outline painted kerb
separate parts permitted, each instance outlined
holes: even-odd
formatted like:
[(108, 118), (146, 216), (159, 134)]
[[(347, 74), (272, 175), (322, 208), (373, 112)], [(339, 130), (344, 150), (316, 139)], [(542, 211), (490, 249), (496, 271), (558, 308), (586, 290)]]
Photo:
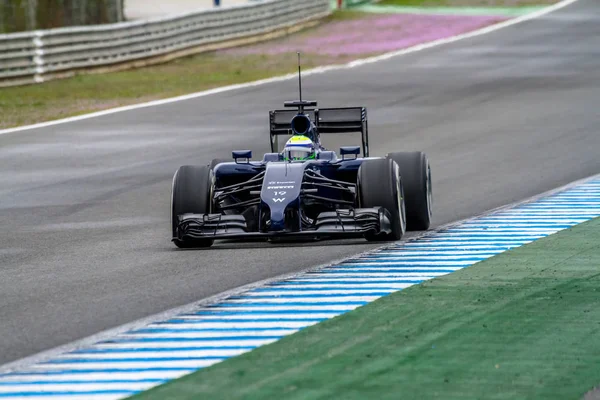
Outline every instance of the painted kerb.
[(459, 223), (405, 242), (397, 243), (326, 267), (313, 270), (288, 279), (272, 282), (229, 297), (213, 305), (200, 307), (117, 335), (14, 371), (0, 375), (0, 399), (26, 398), (31, 399), (121, 399), (280, 339), (299, 330), (344, 313), (405, 288), (470, 266), (498, 254), (600, 216), (600, 177), (595, 177), (550, 195)]
[(186, 49), (205, 47), (212, 44), (226, 43), (238, 39), (251, 37), (289, 28), (329, 15), (331, 11), (329, 0), (265, 0), (267, 1), (224, 8), (217, 8), (154, 20), (71, 28), (50, 29), (23, 33), (0, 35), (0, 86), (38, 82), (63, 76), (69, 71), (121, 64), (173, 54), (187, 55)]

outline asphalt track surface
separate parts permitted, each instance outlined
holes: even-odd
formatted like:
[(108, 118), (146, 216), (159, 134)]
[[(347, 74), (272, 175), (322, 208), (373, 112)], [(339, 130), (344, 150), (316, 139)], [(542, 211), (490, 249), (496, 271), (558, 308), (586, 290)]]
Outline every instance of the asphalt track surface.
[[(249, 148), (259, 155), (268, 150), (267, 111), (296, 96), (296, 82), (292, 80), (154, 107), (146, 108), (65, 124), (0, 136), (0, 360), (1, 364), (245, 284), (326, 262), (375, 247), (362, 241), (282, 246), (263, 244), (220, 244), (207, 251), (177, 251), (169, 241), (169, 210), (171, 179), (178, 165), (207, 162), (214, 157), (226, 157), (232, 148)], [(595, 0), (581, 0), (557, 12), (494, 33), (356, 68), (307, 77), (304, 83), (305, 97), (318, 99), (321, 106), (368, 106), (372, 156), (394, 150), (425, 150), (429, 155), (433, 170), (435, 211), (434, 226), (468, 217), (600, 172), (600, 4)], [(358, 139), (352, 135), (332, 135), (323, 139), (333, 149)]]

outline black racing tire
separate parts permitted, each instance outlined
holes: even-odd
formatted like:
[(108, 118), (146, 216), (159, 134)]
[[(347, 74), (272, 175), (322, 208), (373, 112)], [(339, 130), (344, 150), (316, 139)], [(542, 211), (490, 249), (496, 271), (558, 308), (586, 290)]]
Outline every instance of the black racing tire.
[(179, 168), (175, 174), (173, 179), (172, 194), (172, 212), (171, 217), (172, 235), (175, 245), (180, 248), (190, 248), (209, 247), (215, 242), (211, 239), (188, 239), (182, 240), (176, 239), (177, 216), (187, 213), (202, 214), (208, 214), (210, 211), (211, 169), (207, 166), (197, 166), (187, 165)]
[(211, 160), (210, 165), (209, 163), (209, 167), (212, 171), (213, 170), (215, 166), (221, 163), (229, 162), (232, 160), (222, 159), (216, 158), (218, 159), (215, 159)]
[(389, 153), (386, 157), (395, 161), (399, 166), (402, 179), (404, 186), (407, 220), (407, 229), (410, 231), (421, 231), (428, 230), (431, 224), (433, 198), (432, 193), (431, 170), (426, 154), (422, 152), (397, 152), (393, 153)]
[(393, 160), (385, 159), (365, 160), (359, 168), (357, 176), (357, 187), (359, 207), (365, 208), (376, 207), (383, 207), (389, 211), (392, 228), (392, 232), (388, 234), (368, 234), (364, 237), (369, 241), (396, 241), (401, 239), (406, 230), (406, 218), (404, 202), (403, 187), (398, 165)]

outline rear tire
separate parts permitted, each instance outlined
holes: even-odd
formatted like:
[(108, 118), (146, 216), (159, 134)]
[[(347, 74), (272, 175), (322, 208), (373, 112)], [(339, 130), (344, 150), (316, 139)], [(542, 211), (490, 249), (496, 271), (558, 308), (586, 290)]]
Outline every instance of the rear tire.
[(399, 166), (402, 179), (404, 186), (407, 220), (407, 229), (410, 231), (423, 231), (429, 229), (431, 223), (432, 213), (432, 193), (431, 170), (426, 154), (422, 152), (398, 152), (394, 153), (389, 153), (386, 157), (395, 161)]
[(373, 160), (367, 160), (362, 163), (358, 171), (358, 194), (359, 204), (361, 208), (379, 207), (383, 207), (389, 211), (392, 230), (391, 234), (368, 234), (364, 237), (369, 241), (396, 241), (401, 239), (406, 229), (406, 218), (404, 202), (403, 187), (398, 166), (393, 160), (387, 159), (377, 159)]
[(201, 214), (208, 214), (210, 210), (211, 175), (209, 166), (193, 166), (187, 165), (179, 168), (174, 177), (172, 191), (172, 211), (171, 220), (173, 241), (178, 248), (186, 248), (209, 247), (215, 242), (211, 239), (189, 239), (181, 240), (176, 238), (177, 234), (176, 230), (178, 221), (176, 216), (188, 213)]

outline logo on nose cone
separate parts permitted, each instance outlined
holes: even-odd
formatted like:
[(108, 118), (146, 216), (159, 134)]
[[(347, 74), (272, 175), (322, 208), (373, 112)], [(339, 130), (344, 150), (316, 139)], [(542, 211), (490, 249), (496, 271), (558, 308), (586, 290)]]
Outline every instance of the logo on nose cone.
[(277, 203), (277, 202), (281, 202), (285, 201), (285, 198), (273, 198), (273, 201)]

